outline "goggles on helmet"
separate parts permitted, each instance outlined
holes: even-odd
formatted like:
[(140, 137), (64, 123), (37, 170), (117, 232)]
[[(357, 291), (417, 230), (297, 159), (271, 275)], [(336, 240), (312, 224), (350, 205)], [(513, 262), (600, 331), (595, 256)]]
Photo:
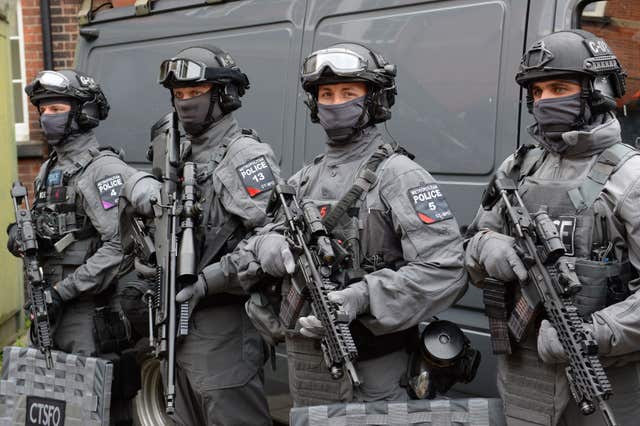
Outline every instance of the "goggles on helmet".
[(160, 72), (158, 81), (161, 85), (171, 79), (180, 82), (192, 82), (205, 79), (206, 66), (200, 63), (190, 60), (189, 59), (177, 59), (169, 59), (162, 62), (160, 66)]
[(72, 89), (73, 89), (70, 82), (67, 77), (60, 73), (55, 71), (42, 71), (37, 75), (32, 84), (28, 85), (26, 89), (28, 95), (32, 96), (37, 89), (41, 88), (48, 91), (59, 93), (65, 93)]
[(302, 69), (302, 78), (308, 80), (313, 80), (319, 78), (327, 65), (337, 76), (356, 76), (360, 73), (367, 70), (368, 61), (349, 49), (341, 48), (328, 48), (316, 52), (307, 58), (303, 64)]
[(192, 60), (179, 58), (167, 59), (161, 63), (158, 83), (165, 85), (171, 81), (181, 83), (195, 83), (204, 82), (223, 83), (226, 81), (231, 81), (238, 85), (245, 87), (249, 87), (249, 82), (247, 76), (236, 69), (219, 67), (209, 67), (201, 63)]

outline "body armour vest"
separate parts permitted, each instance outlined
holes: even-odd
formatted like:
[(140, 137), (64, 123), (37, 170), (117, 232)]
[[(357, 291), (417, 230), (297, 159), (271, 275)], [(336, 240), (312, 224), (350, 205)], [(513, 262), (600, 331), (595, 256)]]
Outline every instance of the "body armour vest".
[(84, 211), (76, 182), (83, 171), (97, 158), (104, 155), (119, 156), (109, 148), (104, 148), (99, 150), (91, 149), (71, 167), (63, 170), (56, 168), (57, 157), (54, 152), (50, 157), (42, 175), (37, 178), (34, 184), (36, 196), (32, 210), (40, 251), (40, 257), (43, 264), (44, 278), (49, 282), (54, 283), (61, 280), (73, 271), (95, 253), (101, 244), (100, 236)]
[(614, 212), (601, 197), (601, 192), (610, 175), (628, 159), (636, 153), (634, 149), (622, 144), (616, 144), (602, 152), (585, 172), (573, 179), (557, 180), (536, 176), (536, 165), (540, 164), (546, 154), (539, 149), (533, 150), (526, 155), (520, 175), (519, 184), (519, 192), (529, 212), (533, 214), (542, 208), (546, 208), (550, 217), (554, 221), (565, 247), (566, 255), (575, 261), (575, 271), (582, 285), (582, 289), (574, 296), (574, 302), (583, 318), (588, 320), (592, 313), (626, 298), (630, 294), (627, 283), (637, 275), (628, 259), (628, 250), (624, 238), (612, 223)]
[[(343, 288), (351, 284), (361, 281), (365, 274), (384, 268), (396, 270), (405, 264), (400, 239), (395, 232), (391, 217), (387, 211), (364, 208), (363, 205), (369, 192), (364, 191), (337, 220), (330, 231), (332, 238), (339, 241), (343, 247), (349, 252), (351, 261), (347, 268), (332, 276), (333, 280)], [(365, 360), (375, 358), (409, 347), (417, 334), (416, 326), (399, 332), (382, 335), (374, 335), (366, 326), (356, 319), (349, 326), (359, 353), (358, 360)], [(309, 181), (322, 183), (322, 179), (312, 178), (312, 174), (322, 173), (322, 168), (311, 167), (306, 170), (301, 177), (300, 187), (297, 194), (300, 200), (310, 200), (317, 206), (321, 217), (325, 218), (340, 201), (338, 197), (322, 196), (328, 192), (305, 184)], [(365, 157), (359, 166), (348, 172), (350, 176), (339, 184), (346, 189), (357, 180), (358, 174), (363, 168), (369, 157)], [(377, 169), (376, 180), (380, 175), (391, 151)]]

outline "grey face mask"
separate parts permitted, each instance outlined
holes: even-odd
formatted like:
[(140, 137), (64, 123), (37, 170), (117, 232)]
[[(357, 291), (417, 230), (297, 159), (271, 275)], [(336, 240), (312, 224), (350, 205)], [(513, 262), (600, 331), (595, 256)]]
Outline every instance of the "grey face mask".
[[(214, 99), (215, 95), (210, 92), (208, 92), (201, 95), (187, 99), (180, 99), (174, 98), (174, 105), (180, 121), (185, 131), (192, 136), (198, 136), (204, 132), (211, 124), (219, 119), (223, 115)], [(215, 102), (212, 109), (211, 106), (212, 101)]]
[(355, 133), (361, 124), (369, 120), (363, 116), (365, 96), (363, 96), (344, 103), (335, 105), (326, 105), (318, 104), (318, 114), (319, 122), (325, 130), (329, 138), (336, 143), (347, 143)]
[(533, 113), (539, 128), (539, 132), (542, 139), (540, 142), (548, 149), (555, 152), (560, 153), (566, 150), (568, 146), (562, 138), (562, 134), (574, 130), (580, 130), (591, 117), (591, 115), (588, 105), (585, 106), (583, 121), (579, 123), (580, 117), (581, 104), (580, 93), (572, 95), (558, 98), (540, 100), (534, 103), (533, 109)]
[(69, 134), (79, 131), (79, 127), (74, 118), (71, 122), (70, 127), (67, 132), (67, 124), (71, 111), (53, 114), (44, 114), (40, 116), (40, 124), (48, 143), (52, 145), (56, 145), (63, 141)]

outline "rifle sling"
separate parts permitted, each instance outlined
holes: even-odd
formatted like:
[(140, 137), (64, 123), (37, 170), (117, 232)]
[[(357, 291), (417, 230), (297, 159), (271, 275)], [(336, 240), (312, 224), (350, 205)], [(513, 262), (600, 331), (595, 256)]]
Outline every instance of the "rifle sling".
[(368, 192), (377, 182), (377, 170), (381, 163), (395, 153), (399, 153), (413, 159), (413, 155), (409, 153), (403, 148), (396, 144), (385, 143), (377, 148), (375, 152), (372, 154), (358, 173), (352, 186), (323, 219), (323, 222), (328, 232), (333, 230), (345, 213), (358, 215), (359, 209), (354, 212), (352, 208), (364, 193)]
[(214, 260), (219, 254), (221, 250), (234, 233), (240, 228), (242, 227), (242, 223), (239, 218), (233, 215), (230, 215), (224, 225), (215, 233), (207, 233), (204, 245), (205, 249), (200, 259), (197, 270), (200, 271)]

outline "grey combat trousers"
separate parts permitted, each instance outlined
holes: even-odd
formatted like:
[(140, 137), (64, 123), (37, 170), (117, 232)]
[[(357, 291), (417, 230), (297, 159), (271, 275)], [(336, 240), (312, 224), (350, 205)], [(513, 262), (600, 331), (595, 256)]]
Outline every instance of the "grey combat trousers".
[(96, 350), (93, 333), (93, 319), (96, 306), (93, 296), (83, 296), (66, 303), (65, 303), (62, 313), (55, 326), (54, 341), (57, 348), (65, 352), (87, 356), (95, 356)]
[[(509, 357), (501, 356), (498, 362), (498, 388), (504, 403), (504, 410), (508, 426), (604, 426), (605, 424), (599, 411), (587, 416), (582, 415), (570, 394), (565, 374), (566, 364), (546, 364), (539, 358), (534, 340), (530, 338)], [(612, 385), (614, 395), (608, 400), (619, 426), (632, 426), (640, 423), (640, 363), (633, 363), (618, 367), (605, 368)]]
[(264, 347), (261, 339), (245, 313), (243, 303), (195, 310), (191, 317), (189, 335), (180, 341), (177, 351), (176, 388), (176, 412), (174, 419), (177, 424), (191, 426), (218, 425), (271, 425), (271, 420), (263, 387), (263, 366), (265, 358)]
[[(94, 300), (94, 296), (86, 295), (88, 296), (82, 296), (69, 302), (65, 303), (63, 311), (56, 325), (54, 333), (54, 341), (57, 348), (64, 352), (88, 356), (96, 356), (97, 350), (93, 334), (93, 323), (94, 311), (97, 305)], [(130, 400), (122, 398), (120, 395), (112, 394), (110, 413), (110, 425), (128, 424), (131, 418), (131, 413)]]
[(286, 338), (290, 392), (296, 407), (345, 402), (400, 401), (408, 400), (408, 395), (401, 382), (406, 372), (409, 355), (404, 349), (370, 360), (356, 362), (355, 368), (362, 384), (358, 387), (353, 387), (346, 373), (341, 379), (336, 380), (332, 378), (326, 366), (320, 346), (320, 341), (303, 337), (296, 333), (288, 332)]

